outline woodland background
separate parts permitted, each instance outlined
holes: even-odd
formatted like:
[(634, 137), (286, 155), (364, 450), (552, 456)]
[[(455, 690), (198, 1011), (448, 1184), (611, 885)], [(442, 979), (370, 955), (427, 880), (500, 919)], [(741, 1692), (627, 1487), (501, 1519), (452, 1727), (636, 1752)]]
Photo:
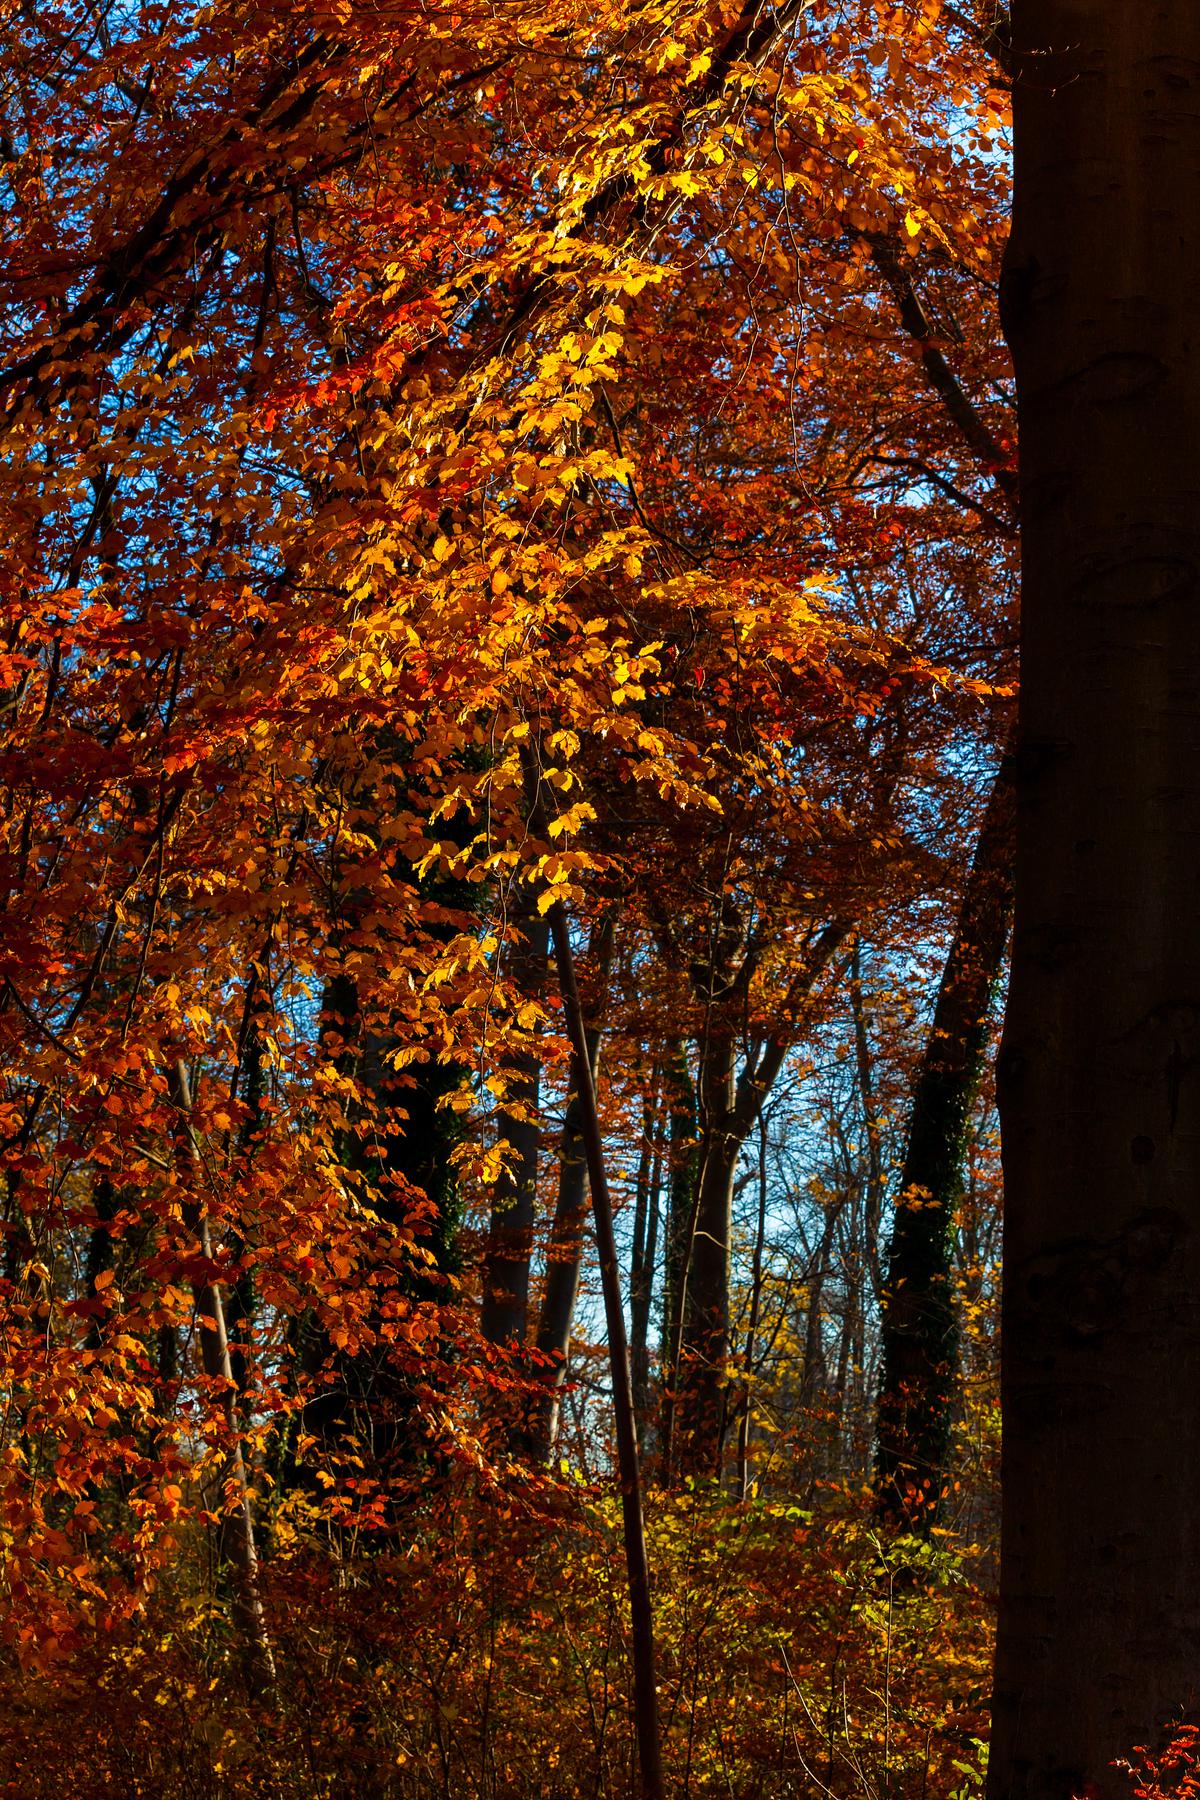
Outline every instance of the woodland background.
[[(1011, 796), (1004, 759), (1016, 684), (1012, 388), (994, 300), (1007, 224), (1009, 86), (1003, 20), (992, 0), (644, 0), (333, 0), (329, 5), (5, 0), (0, 58), (0, 380), (6, 455), (0, 474), (0, 1168), (0, 1529), (6, 1560), (0, 1775), (12, 1795), (612, 1796), (637, 1791), (627, 1560), (632, 1496), (613, 1422), (627, 1396), (640, 1450), (665, 1790), (674, 1795), (966, 1800), (982, 1788), (996, 1544), (998, 1151), (989, 1069), (1010, 910)], [(589, 1199), (588, 1086), (570, 1040), (586, 1026), (617, 1258), (598, 1256)], [(612, 1360), (612, 1276), (622, 1289), (631, 1379)]]

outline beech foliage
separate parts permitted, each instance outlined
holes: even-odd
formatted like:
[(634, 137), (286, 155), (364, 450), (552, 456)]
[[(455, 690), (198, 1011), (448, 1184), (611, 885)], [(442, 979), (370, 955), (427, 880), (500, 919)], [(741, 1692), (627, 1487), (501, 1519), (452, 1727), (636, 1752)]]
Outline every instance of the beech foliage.
[[(0, 64), (0, 884), (0, 1533), (6, 1549), (3, 1700), (28, 1747), (0, 1751), (11, 1791), (182, 1793), (970, 1795), (978, 1788), (994, 1534), (997, 1151), (984, 1058), (1001, 943), (968, 975), (955, 1046), (928, 1039), (1013, 709), (1015, 514), (1012, 394), (993, 300), (1006, 228), (1008, 77), (990, 2), (414, 0), (31, 7), (6, 0)], [(890, 1444), (888, 1518), (871, 1512), (881, 1327), (934, 1295), (943, 1353), (886, 1417), (922, 1419), (919, 1447)], [(653, 1787), (616, 1542), (631, 1466), (644, 1486), (663, 1784)], [(921, 1074), (968, 1058), (944, 1190), (932, 1197), (902, 1173)], [(630, 1311), (632, 1381), (610, 1361), (585, 1171), (599, 1232), (611, 1193), (617, 1284)], [(894, 1231), (894, 1211), (934, 1204), (938, 1231)], [(578, 1019), (557, 981), (574, 960)]]

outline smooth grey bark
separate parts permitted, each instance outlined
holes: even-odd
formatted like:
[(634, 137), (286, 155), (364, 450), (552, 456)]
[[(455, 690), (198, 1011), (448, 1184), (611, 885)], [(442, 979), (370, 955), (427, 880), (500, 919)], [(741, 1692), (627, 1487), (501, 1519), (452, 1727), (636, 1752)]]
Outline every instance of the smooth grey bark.
[(1002, 288), (1002, 316), (1016, 366), (1021, 448), (1023, 599), (1015, 933), (1011, 993), (999, 1070), (1006, 1187), (1002, 1394), (1004, 1413), (1002, 1567), (989, 1800), (1117, 1800), (1128, 1784), (1112, 1762), (1200, 1699), (1200, 709), (1200, 5), (1188, 0), (1019, 0), (1012, 8), (1016, 128), (1014, 228)]

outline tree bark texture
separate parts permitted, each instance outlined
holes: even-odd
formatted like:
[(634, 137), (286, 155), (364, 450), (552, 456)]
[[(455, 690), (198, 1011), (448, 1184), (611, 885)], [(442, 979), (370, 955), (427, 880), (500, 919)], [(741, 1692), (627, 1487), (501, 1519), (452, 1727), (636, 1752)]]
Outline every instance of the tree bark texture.
[(999, 1069), (1007, 1201), (1003, 1313), (1003, 1515), (1001, 1595), (989, 1794), (992, 1800), (1115, 1800), (1128, 1786), (1112, 1762), (1200, 1697), (1200, 665), (1200, 8), (1194, 0), (1018, 0), (1013, 8), (1016, 126), (1016, 211), (1002, 294), (1002, 315), (1015, 360), (1020, 421), (1023, 615), (1015, 936), (1011, 996)]
[[(493, 1194), (481, 1313), (481, 1334), (491, 1343), (512, 1347), (523, 1346), (527, 1339), (530, 1270), (536, 1209), (538, 1166), (541, 1133), (537, 1115), (540, 1093), (540, 1058), (535, 1046), (522, 1050), (515, 1059), (514, 1081), (508, 1097), (518, 1105), (500, 1116), (497, 1129), (511, 1151), (509, 1167), (496, 1184)], [(516, 937), (506, 953), (508, 981), (521, 999), (540, 1000), (544, 990), (549, 958), (549, 928), (545, 917), (538, 914), (531, 894), (521, 889), (513, 921)]]
[[(536, 1462), (545, 1463), (552, 1454), (558, 1431), (561, 1394), (566, 1375), (575, 1308), (578, 1295), (589, 1201), (589, 1190), (582, 1097), (574, 1088), (568, 1100), (560, 1143), (558, 1190), (547, 1250), (546, 1283), (535, 1345), (543, 1361), (539, 1368), (545, 1391), (536, 1396), (529, 1438), (530, 1452)], [(603, 1015), (612, 959), (613, 929), (611, 920), (606, 920), (597, 928), (592, 947), (598, 978), (592, 1021), (586, 1029), (587, 1053), (594, 1088), (598, 1079)]]
[[(363, 1105), (353, 1107), (347, 1130), (339, 1134), (338, 1157), (346, 1171), (369, 1178), (380, 1218), (391, 1227), (411, 1226), (414, 1216), (413, 1187), (422, 1190), (429, 1204), (422, 1221), (434, 1260), (433, 1274), (405, 1273), (405, 1290), (415, 1298), (431, 1302), (444, 1295), (444, 1277), (460, 1269), (461, 1197), (452, 1153), (463, 1129), (459, 1116), (440, 1104), (460, 1084), (461, 1067), (431, 1061), (396, 1072), (388, 1058), (396, 1040), (364, 1023), (357, 981), (341, 970), (329, 977), (323, 998), (321, 1032), (327, 1053), (335, 1048), (338, 1072), (355, 1080), (362, 1091)], [(354, 1441), (360, 1454), (365, 1446), (387, 1480), (412, 1476), (414, 1457), (424, 1455), (412, 1380), (393, 1365), (383, 1342), (374, 1353), (347, 1354), (335, 1350), (324, 1331), (308, 1316), (291, 1323), (301, 1367), (316, 1384), (302, 1410), (303, 1433), (316, 1437), (328, 1451), (345, 1452)], [(294, 1434), (289, 1434), (281, 1464), (286, 1485), (302, 1484), (304, 1478), (295, 1457)], [(241, 1309), (228, 1309), (231, 1334)]]
[(746, 1133), (735, 1114), (737, 1050), (733, 1038), (715, 1029), (702, 1049), (700, 1076), (700, 1108), (703, 1125), (703, 1149), (683, 1308), (677, 1406), (678, 1462), (682, 1473), (715, 1478), (720, 1475), (725, 1435), (726, 1388), (730, 1317), (730, 1249), (735, 1168)]
[(958, 1328), (953, 1287), (953, 1253), (966, 1135), (983, 1070), (991, 999), (1001, 969), (1010, 921), (1015, 800), (1009, 764), (1002, 763), (991, 793), (961, 903), (957, 929), (943, 971), (928, 1038), (913, 1095), (904, 1162), (891, 1231), (881, 1322), (882, 1377), (877, 1403), (876, 1497), (883, 1515), (923, 1532), (937, 1522), (948, 1460), (958, 1368)]

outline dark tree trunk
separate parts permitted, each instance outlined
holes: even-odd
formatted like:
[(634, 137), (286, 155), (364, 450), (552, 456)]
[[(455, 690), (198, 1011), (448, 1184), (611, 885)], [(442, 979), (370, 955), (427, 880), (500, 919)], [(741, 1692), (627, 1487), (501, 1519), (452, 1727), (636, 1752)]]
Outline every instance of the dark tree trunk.
[(640, 1443), (646, 1435), (650, 1400), (650, 1366), (649, 1333), (658, 1253), (665, 1142), (661, 1103), (661, 1070), (656, 1064), (646, 1118), (650, 1155), (641, 1233), (636, 1228), (630, 1287), (631, 1359), (632, 1384)]
[[(543, 1360), (538, 1370), (545, 1392), (535, 1396), (528, 1438), (529, 1452), (538, 1463), (548, 1461), (557, 1437), (562, 1386), (565, 1381), (575, 1309), (578, 1294), (589, 1200), (589, 1188), (582, 1099), (578, 1091), (570, 1092), (560, 1145), (558, 1194), (547, 1249), (546, 1283), (535, 1346)], [(598, 1078), (601, 1038), (599, 1019), (604, 1010), (612, 959), (613, 933), (611, 919), (597, 927), (591, 953), (597, 964), (597, 979), (592, 1008), (593, 1020), (586, 1032), (588, 1056), (594, 1088)]]
[[(528, 1047), (514, 1057), (514, 1072), (507, 1097), (513, 1109), (501, 1112), (497, 1132), (509, 1147), (509, 1165), (494, 1187), (484, 1277), (480, 1330), (489, 1342), (513, 1348), (525, 1345), (528, 1331), (528, 1307), (541, 1133), (537, 1113), (540, 1095), (541, 1060), (536, 1047)], [(517, 937), (505, 952), (507, 981), (521, 999), (540, 1000), (544, 992), (549, 959), (549, 929), (545, 917), (538, 914), (531, 889), (520, 889), (512, 923)]]
[[(354, 1077), (364, 1093), (364, 1108), (353, 1115), (337, 1149), (343, 1168), (370, 1180), (380, 1218), (393, 1227), (410, 1227), (414, 1220), (412, 1187), (423, 1191), (429, 1204), (420, 1223), (434, 1260), (429, 1274), (405, 1273), (406, 1292), (419, 1300), (436, 1301), (445, 1293), (445, 1277), (462, 1266), (458, 1238), (462, 1207), (453, 1155), (462, 1127), (460, 1117), (440, 1102), (458, 1087), (463, 1071), (452, 1063), (412, 1063), (399, 1075), (387, 1060), (392, 1041), (364, 1026), (356, 981), (340, 972), (328, 980), (322, 1011), (322, 1034), (341, 1074)], [(412, 1380), (388, 1363), (387, 1353), (347, 1355), (334, 1350), (326, 1335), (309, 1317), (299, 1316), (290, 1325), (295, 1354), (306, 1375), (316, 1383), (302, 1410), (303, 1432), (317, 1439), (326, 1451), (367, 1448), (384, 1475), (410, 1474), (413, 1459), (426, 1453), (416, 1428)], [(279, 1454), (284, 1485), (301, 1485), (305, 1479), (296, 1461), (294, 1435), (289, 1435)]]
[(881, 1299), (883, 1286), (880, 1263), (880, 1233), (885, 1185), (882, 1132), (875, 1091), (873, 1061), (861, 983), (861, 942), (856, 941), (852, 957), (850, 991), (855, 1032), (856, 1070), (866, 1143), (864, 1246), (872, 1291), (877, 1301)]
[(712, 1477), (720, 1475), (725, 1432), (725, 1403), (730, 1317), (730, 1245), (735, 1168), (745, 1134), (735, 1116), (736, 1049), (732, 1038), (714, 1033), (704, 1047), (701, 1064), (700, 1107), (704, 1127), (703, 1150), (682, 1317), (681, 1347), (678, 1378), (677, 1459), (680, 1473)]
[(740, 1500), (746, 1500), (750, 1489), (751, 1424), (764, 1268), (764, 1259), (769, 1192), (767, 1155), (768, 1145), (768, 1128), (766, 1116), (760, 1109), (757, 1180), (758, 1204), (754, 1246), (752, 1256), (748, 1320), (742, 1355), (743, 1387), (739, 1399), (735, 1495)]
[(896, 1523), (925, 1532), (937, 1521), (949, 1449), (958, 1369), (958, 1333), (953, 1284), (954, 1234), (967, 1132), (983, 1069), (991, 998), (1001, 970), (1011, 914), (1014, 798), (1010, 769), (1004, 762), (994, 784), (962, 900), (957, 931), (944, 968), (924, 1056), (915, 1087), (901, 1182), (894, 1214), (882, 1300), (881, 1383), (877, 1404), (876, 1496), (881, 1512)]
[(999, 1070), (1006, 1184), (1002, 1392), (1004, 1412), (1002, 1574), (989, 1793), (993, 1800), (1116, 1800), (1129, 1786), (1111, 1762), (1200, 1698), (1200, 804), (1200, 76), (1200, 4), (1185, 0), (1015, 0), (1016, 210), (1001, 307), (1016, 366), (1021, 442), (1023, 606), (1016, 919), (1011, 997)]
[(564, 1016), (572, 1048), (572, 1080), (581, 1103), (581, 1124), (587, 1162), (607, 1330), (631, 1620), (634, 1719), (638, 1752), (638, 1782), (642, 1800), (665, 1800), (665, 1781), (661, 1755), (652, 1603), (642, 1500), (641, 1477), (620, 1276), (599, 1119), (583, 1011), (577, 990), (568, 921), (561, 901), (556, 901), (549, 910)]

